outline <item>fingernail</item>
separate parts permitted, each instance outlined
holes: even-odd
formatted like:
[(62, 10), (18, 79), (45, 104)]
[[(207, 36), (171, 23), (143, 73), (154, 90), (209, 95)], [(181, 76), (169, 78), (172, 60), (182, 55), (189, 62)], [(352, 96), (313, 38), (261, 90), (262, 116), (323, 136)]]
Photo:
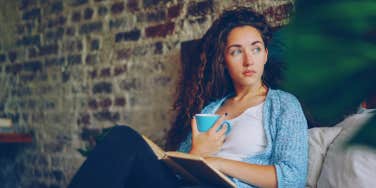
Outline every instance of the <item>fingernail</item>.
[(226, 112), (225, 115), (226, 116), (229, 114)]

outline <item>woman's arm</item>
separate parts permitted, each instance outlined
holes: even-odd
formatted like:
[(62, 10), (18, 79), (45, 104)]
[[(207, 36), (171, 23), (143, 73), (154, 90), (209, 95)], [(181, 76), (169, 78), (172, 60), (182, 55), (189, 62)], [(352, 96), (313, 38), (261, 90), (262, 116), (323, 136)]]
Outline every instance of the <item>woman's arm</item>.
[(231, 176), (250, 184), (254, 185), (258, 187), (268, 187), (273, 188), (277, 187), (277, 180), (275, 167), (272, 165), (261, 165), (251, 164), (239, 161), (231, 160), (222, 158), (214, 157), (206, 157), (205, 160), (211, 165), (215, 168), (227, 175)]

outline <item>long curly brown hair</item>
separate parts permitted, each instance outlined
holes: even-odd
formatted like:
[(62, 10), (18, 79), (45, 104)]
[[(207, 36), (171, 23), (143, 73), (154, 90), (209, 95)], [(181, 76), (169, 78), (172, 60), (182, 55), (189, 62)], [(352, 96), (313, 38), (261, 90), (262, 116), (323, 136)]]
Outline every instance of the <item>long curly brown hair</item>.
[[(191, 130), (190, 125), (191, 120), (194, 114), (198, 113), (210, 102), (222, 98), (232, 92), (234, 92), (234, 90), (231, 78), (225, 67), (224, 54), (228, 35), (232, 29), (242, 26), (251, 26), (257, 29), (260, 33), (266, 48), (271, 37), (271, 30), (263, 15), (257, 13), (245, 7), (240, 7), (229, 10), (226, 10), (216, 19), (208, 30), (201, 39), (198, 46), (200, 54), (199, 62), (193, 63), (189, 65), (198, 65), (192, 69), (189, 81), (183, 77), (178, 87), (177, 97), (173, 107), (177, 114), (167, 135), (166, 149), (171, 150), (177, 150), (180, 144), (187, 136)], [(275, 67), (268, 62), (265, 66), (264, 74), (262, 78), (264, 83), (269, 87), (274, 87), (278, 82), (280, 75), (278, 68), (272, 68)]]

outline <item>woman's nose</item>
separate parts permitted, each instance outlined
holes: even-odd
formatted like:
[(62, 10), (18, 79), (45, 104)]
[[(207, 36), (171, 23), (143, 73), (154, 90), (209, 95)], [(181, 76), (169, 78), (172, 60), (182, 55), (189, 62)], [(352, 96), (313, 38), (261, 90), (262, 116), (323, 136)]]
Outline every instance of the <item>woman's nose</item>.
[(246, 51), (246, 53), (244, 53), (243, 64), (245, 66), (249, 66), (253, 64), (254, 62), (253, 55), (250, 53), (252, 52)]

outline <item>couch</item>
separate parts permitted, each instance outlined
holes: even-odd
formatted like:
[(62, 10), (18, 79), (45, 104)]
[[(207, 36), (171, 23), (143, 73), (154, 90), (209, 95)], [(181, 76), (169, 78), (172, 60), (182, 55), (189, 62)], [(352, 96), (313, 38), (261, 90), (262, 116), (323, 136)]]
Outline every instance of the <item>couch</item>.
[(373, 110), (363, 110), (363, 111), (348, 117), (343, 121), (332, 127), (319, 127), (309, 129), (309, 159), (308, 176), (306, 188), (343, 188), (376, 187), (376, 149), (370, 148), (364, 146), (352, 145), (345, 148), (346, 144), (345, 144), (367, 120), (370, 117)]

